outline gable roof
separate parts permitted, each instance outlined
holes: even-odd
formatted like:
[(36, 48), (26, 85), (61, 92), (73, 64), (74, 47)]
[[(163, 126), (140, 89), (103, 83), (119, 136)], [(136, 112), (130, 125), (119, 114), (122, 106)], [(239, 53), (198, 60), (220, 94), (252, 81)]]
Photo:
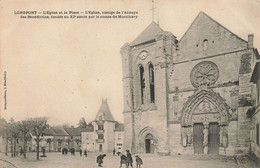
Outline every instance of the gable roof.
[(200, 17), (205, 16), (213, 22), (220, 26), (221, 27), (235, 36), (242, 41), (246, 43), (247, 43), (247, 41), (241, 38), (237, 35), (232, 32), (228, 29), (212, 18), (208, 15), (202, 11), (200, 11), (200, 12), (190, 25), (186, 32), (184, 34), (179, 41), (180, 43), (182, 40), (189, 31), (192, 26)]
[(114, 132), (115, 131), (116, 132), (120, 132), (124, 131), (124, 124), (120, 123), (116, 123), (115, 128)]
[(54, 134), (54, 135), (58, 136), (56, 135), (63, 136), (68, 136), (69, 135), (65, 130), (64, 128), (60, 127), (52, 127), (51, 129), (53, 130)]
[(129, 44), (131, 45), (129, 46), (134, 46), (140, 44), (150, 41), (155, 40), (155, 37), (160, 34), (164, 33), (164, 31), (160, 28), (158, 24), (157, 24), (153, 21), (137, 38)]
[(103, 100), (102, 99), (102, 103), (98, 112), (96, 116), (95, 121), (98, 121), (99, 120), (99, 116), (102, 115), (102, 120), (107, 121), (115, 121), (113, 117), (109, 107), (107, 103), (107, 99)]

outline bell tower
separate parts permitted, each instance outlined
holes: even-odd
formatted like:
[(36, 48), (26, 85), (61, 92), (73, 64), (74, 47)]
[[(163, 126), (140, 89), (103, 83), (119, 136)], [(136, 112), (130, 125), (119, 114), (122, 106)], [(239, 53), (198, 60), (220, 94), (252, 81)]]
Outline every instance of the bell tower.
[(130, 45), (127, 43), (122, 46), (122, 47), (120, 51), (122, 60), (123, 78), (123, 89), (124, 109), (123, 111), (124, 119), (125, 128), (124, 126), (125, 133), (124, 136), (124, 144), (123, 149), (125, 150), (127, 149), (132, 151), (133, 153), (134, 147), (134, 136), (135, 138), (134, 131), (134, 126), (133, 107), (133, 85), (132, 64), (131, 49)]

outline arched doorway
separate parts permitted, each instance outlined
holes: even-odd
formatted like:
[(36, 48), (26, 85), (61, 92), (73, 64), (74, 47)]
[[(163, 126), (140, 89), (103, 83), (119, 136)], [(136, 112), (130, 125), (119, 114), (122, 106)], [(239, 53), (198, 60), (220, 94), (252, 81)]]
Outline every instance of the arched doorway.
[(223, 144), (223, 139), (225, 139), (227, 134), (227, 128), (229, 120), (229, 113), (228, 107), (224, 99), (220, 95), (209, 89), (203, 89), (198, 91), (188, 99), (184, 106), (182, 110), (181, 122), (182, 128), (182, 139), (184, 147), (189, 146), (192, 148), (194, 153), (201, 154), (219, 154), (219, 148), (222, 147), (226, 148), (228, 144)]
[(145, 127), (139, 132), (138, 136), (138, 140), (139, 142), (137, 146), (137, 152), (140, 153), (156, 153), (157, 149), (158, 139), (157, 141), (156, 135), (157, 135), (155, 131), (150, 127)]
[(152, 135), (151, 134), (147, 134), (145, 138), (145, 152), (148, 153), (154, 153), (154, 139)]

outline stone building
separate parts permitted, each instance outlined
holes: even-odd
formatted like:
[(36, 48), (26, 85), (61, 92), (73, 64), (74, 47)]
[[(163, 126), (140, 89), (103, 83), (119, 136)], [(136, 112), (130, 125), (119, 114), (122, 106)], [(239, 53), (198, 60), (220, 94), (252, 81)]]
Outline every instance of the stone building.
[(251, 82), (255, 84), (254, 85), (252, 97), (253, 103), (253, 107), (247, 111), (247, 114), (250, 119), (251, 117), (252, 122), (251, 123), (251, 150), (259, 159), (260, 157), (260, 143), (259, 139), (260, 137), (259, 132), (260, 114), (260, 62), (258, 61), (255, 65), (251, 78)]
[(247, 117), (246, 113), (252, 106), (252, 92), (250, 80), (252, 72), (252, 67), (259, 57), (257, 50), (253, 45), (253, 35), (249, 33), (247, 41), (239, 37), (204, 13), (200, 12), (181, 39), (179, 40), (170, 32), (162, 30), (156, 23), (152, 22), (133, 42), (124, 44), (121, 49), (123, 73), (124, 108), (123, 112), (125, 128), (124, 129), (124, 149), (129, 149), (134, 153), (148, 153), (171, 154), (183, 153), (214, 154), (225, 154), (229, 155), (238, 154), (247, 154), (250, 149), (250, 133), (251, 119)]
[(115, 121), (113, 116), (111, 112), (106, 99), (101, 101), (103, 102), (102, 103), (94, 121), (92, 121), (93, 129), (94, 130), (90, 130), (82, 132), (81, 131), (82, 143), (82, 150), (86, 150), (90, 151), (99, 152), (97, 151), (104, 152), (111, 152), (115, 149), (119, 149), (123, 144), (121, 138), (118, 138), (120, 133), (120, 137), (123, 137), (124, 126), (116, 121)]

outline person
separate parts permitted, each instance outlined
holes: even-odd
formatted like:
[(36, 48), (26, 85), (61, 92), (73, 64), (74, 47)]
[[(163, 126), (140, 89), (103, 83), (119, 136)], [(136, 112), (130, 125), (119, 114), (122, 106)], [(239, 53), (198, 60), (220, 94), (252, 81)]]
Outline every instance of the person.
[(84, 156), (87, 157), (87, 150), (84, 150)]
[(141, 166), (143, 163), (142, 159), (137, 155), (135, 156), (136, 158), (136, 166), (137, 168), (141, 168)]
[(82, 156), (82, 149), (79, 150), (80, 156)]
[(23, 149), (21, 147), (20, 152), (20, 157), (23, 153)]
[(105, 154), (102, 155), (101, 153), (97, 158), (98, 167), (104, 167), (102, 165), (104, 157), (107, 155)]
[(115, 149), (113, 149), (113, 156), (115, 156)]
[(121, 168), (124, 163), (127, 167), (127, 157), (121, 153), (120, 154), (120, 166)]
[(131, 167), (134, 167), (132, 166), (133, 160), (131, 154), (128, 149), (127, 151), (126, 149), (127, 155), (127, 168), (128, 168), (130, 164)]

